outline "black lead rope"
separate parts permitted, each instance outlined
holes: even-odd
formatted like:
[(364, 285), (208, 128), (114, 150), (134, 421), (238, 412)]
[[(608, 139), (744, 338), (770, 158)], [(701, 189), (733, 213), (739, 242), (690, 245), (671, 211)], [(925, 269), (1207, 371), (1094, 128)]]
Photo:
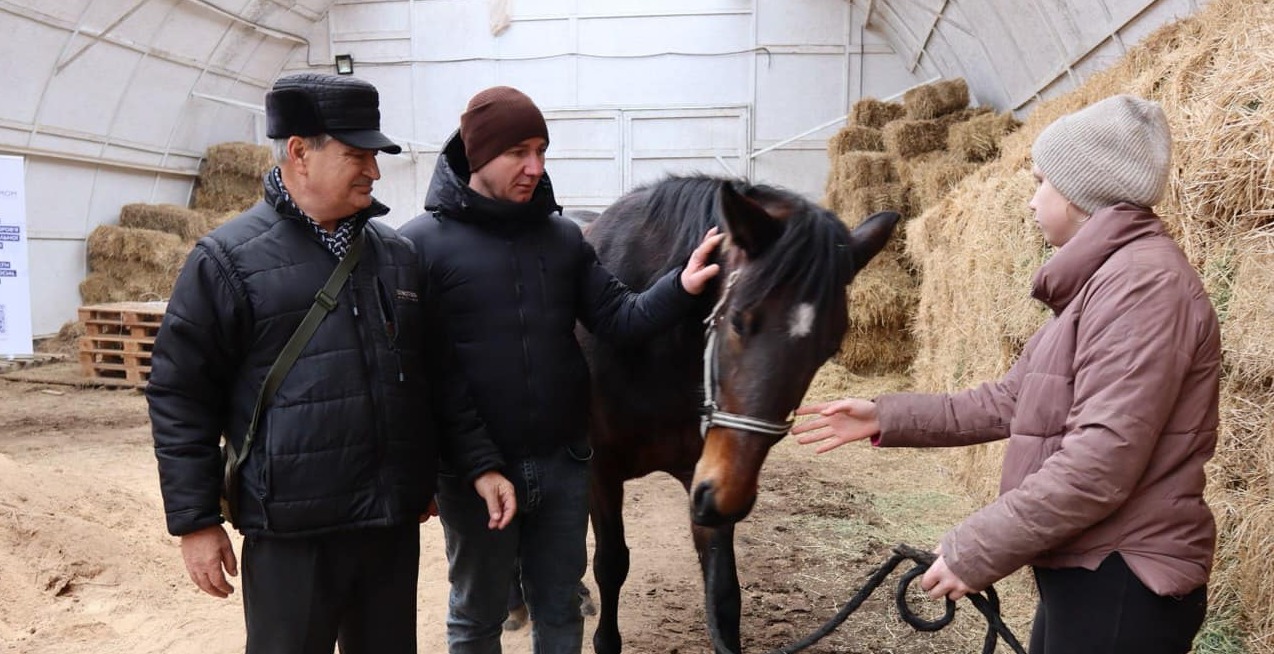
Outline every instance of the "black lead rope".
[[(903, 621), (918, 631), (935, 632), (947, 626), (955, 617), (956, 603), (946, 598), (944, 615), (933, 620), (927, 620), (916, 615), (907, 603), (907, 590), (911, 583), (921, 576), (936, 559), (936, 555), (900, 543), (894, 549), (894, 554), (871, 575), (866, 583), (834, 616), (807, 637), (791, 645), (773, 650), (768, 654), (793, 654), (809, 647), (837, 629), (884, 581), (902, 561), (909, 560), (917, 564), (900, 578), (895, 595), (896, 605)], [(982, 654), (994, 654), (997, 638), (1002, 638), (1015, 654), (1026, 654), (1025, 650), (1002, 619), (998, 595), (993, 587), (988, 587), (984, 593), (973, 593), (966, 596), (987, 621), (987, 627)], [(718, 636), (713, 629), (713, 641), (718, 644), (718, 651), (729, 651), (720, 649)]]

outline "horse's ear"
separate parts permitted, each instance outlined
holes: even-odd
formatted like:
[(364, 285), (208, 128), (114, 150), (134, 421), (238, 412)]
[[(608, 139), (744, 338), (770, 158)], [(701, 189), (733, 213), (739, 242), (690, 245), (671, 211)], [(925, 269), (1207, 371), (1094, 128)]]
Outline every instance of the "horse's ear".
[(854, 273), (861, 269), (877, 254), (885, 247), (901, 217), (899, 213), (891, 211), (882, 211), (874, 214), (865, 219), (860, 225), (852, 230), (849, 251)]
[(762, 205), (740, 193), (732, 182), (725, 182), (720, 185), (719, 196), (719, 206), (732, 242), (743, 250), (749, 259), (753, 259), (759, 256), (783, 234), (785, 223), (770, 215)]

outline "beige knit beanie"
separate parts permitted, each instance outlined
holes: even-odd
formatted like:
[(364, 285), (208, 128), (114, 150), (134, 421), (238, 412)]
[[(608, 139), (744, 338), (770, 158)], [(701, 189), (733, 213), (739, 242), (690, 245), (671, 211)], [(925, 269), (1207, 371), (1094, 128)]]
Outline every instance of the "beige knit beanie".
[(1034, 164), (1048, 181), (1068, 200), (1087, 213), (1122, 202), (1128, 202), (1149, 208), (1159, 202), (1164, 193), (1170, 172), (1171, 136), (1165, 115), (1157, 103), (1129, 95), (1117, 95), (1093, 104), (1077, 112), (1060, 117), (1046, 128), (1035, 140), (1032, 150)]

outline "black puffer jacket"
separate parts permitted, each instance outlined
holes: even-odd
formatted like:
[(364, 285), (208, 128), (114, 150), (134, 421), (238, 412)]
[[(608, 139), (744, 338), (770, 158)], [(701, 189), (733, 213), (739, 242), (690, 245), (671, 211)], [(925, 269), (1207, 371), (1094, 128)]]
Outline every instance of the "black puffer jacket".
[(457, 134), (451, 138), (437, 162), (424, 213), (400, 229), (415, 244), (431, 282), (438, 287), (447, 325), (479, 413), (492, 440), (469, 442), (444, 460), (469, 478), (482, 471), (480, 463), (498, 452), (509, 459), (544, 453), (585, 439), (588, 416), (589, 373), (573, 331), (577, 320), (602, 338), (637, 340), (670, 326), (694, 306), (694, 298), (681, 288), (678, 267), (641, 294), (633, 293), (600, 265), (593, 247), (584, 240), (578, 226), (560, 215), (548, 177), (543, 177), (531, 201), (522, 205), (487, 198), (470, 189), (463, 144)]
[[(388, 211), (376, 202), (356, 217), (368, 237), (360, 261), (338, 298), (339, 306), (327, 315), (262, 416), (255, 442), (240, 472), (240, 512), (236, 526), (246, 534), (299, 535), (412, 522), (425, 511), (435, 489), (438, 437), (443, 434), (469, 441), (486, 437), (466, 394), (462, 378), (441, 380), (450, 346), (441, 334), (434, 334), (436, 302), (420, 273), (412, 246), (391, 229), (369, 220)], [(218, 442), (224, 432), (239, 449), (265, 375), (338, 262), (303, 216), (280, 214), (291, 210), (268, 180), (265, 200), (200, 240), (181, 271), (155, 344), (147, 393), (169, 532), (179, 536), (221, 522), (218, 502), (221, 473)]]

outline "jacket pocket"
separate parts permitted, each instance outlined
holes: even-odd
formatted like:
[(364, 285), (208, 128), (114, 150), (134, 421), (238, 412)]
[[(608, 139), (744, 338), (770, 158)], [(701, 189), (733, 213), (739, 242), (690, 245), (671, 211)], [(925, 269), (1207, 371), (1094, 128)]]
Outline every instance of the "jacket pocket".
[(1074, 398), (1073, 377), (1044, 373), (1026, 373), (1019, 391), (1013, 418), (1010, 427), (1011, 434), (1028, 436), (1045, 437), (1059, 435), (1065, 432), (1067, 420)]

